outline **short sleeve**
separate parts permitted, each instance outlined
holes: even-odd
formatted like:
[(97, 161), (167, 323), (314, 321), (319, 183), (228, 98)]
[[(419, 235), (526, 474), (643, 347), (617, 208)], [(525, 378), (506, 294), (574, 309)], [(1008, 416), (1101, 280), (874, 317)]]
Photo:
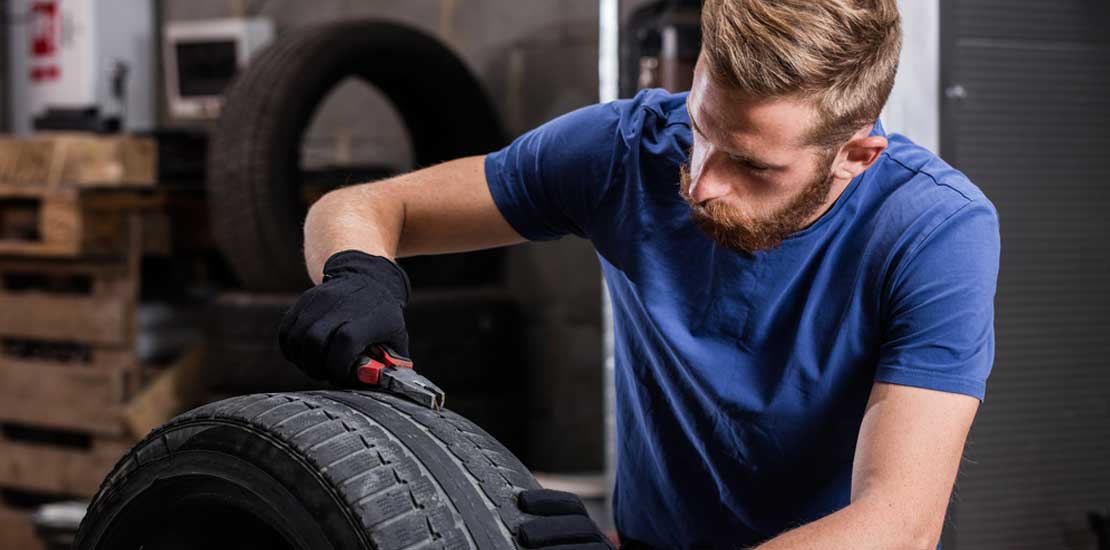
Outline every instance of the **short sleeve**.
[(876, 376), (877, 381), (970, 395), (982, 400), (994, 357), (994, 300), (997, 282), (1000, 248), (997, 213), (987, 200), (980, 198), (966, 203), (925, 235), (896, 270), (886, 298), (884, 334)]
[(504, 148), (488, 155), (485, 160), (485, 174), (490, 191), (498, 208), (509, 224), (521, 235), (530, 240), (554, 240), (569, 233), (588, 238), (596, 209), (607, 187), (615, 178), (619, 168), (620, 112), (616, 102), (585, 107), (552, 120), (518, 138)]

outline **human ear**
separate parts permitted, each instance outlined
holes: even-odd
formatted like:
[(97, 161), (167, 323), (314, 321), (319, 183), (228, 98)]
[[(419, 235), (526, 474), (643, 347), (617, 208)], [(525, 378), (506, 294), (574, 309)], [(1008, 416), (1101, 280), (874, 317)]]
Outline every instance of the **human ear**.
[(834, 170), (834, 175), (839, 178), (852, 179), (861, 173), (873, 164), (888, 145), (887, 138), (880, 136), (868, 136), (850, 139), (843, 147), (841, 155), (842, 159), (837, 164)]

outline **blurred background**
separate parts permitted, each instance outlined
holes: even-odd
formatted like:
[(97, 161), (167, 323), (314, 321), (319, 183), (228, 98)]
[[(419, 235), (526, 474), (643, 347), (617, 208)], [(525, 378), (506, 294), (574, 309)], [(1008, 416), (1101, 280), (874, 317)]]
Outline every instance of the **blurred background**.
[[(700, 39), (699, 0), (5, 0), (0, 34), (0, 265), (0, 548), (58, 548), (82, 507), (50, 505), (87, 500), (119, 456), (152, 428), (191, 407), (235, 394), (320, 388), (281, 358), (275, 335), (280, 316), (306, 286), (299, 228), (308, 204), (331, 188), (374, 180), (464, 155), (492, 152), (527, 130), (572, 109), (653, 87), (688, 89)], [(996, 316), (997, 358), (984, 403), (970, 437), (943, 537), (945, 549), (1110, 549), (1106, 515), (1110, 508), (1110, 291), (1106, 286), (1110, 192), (1110, 8), (1104, 0), (903, 0), (905, 45), (898, 83), (883, 117), (888, 132), (904, 133), (968, 174), (999, 207), (1003, 247)], [(609, 527), (606, 497), (612, 460), (606, 306), (597, 259), (588, 242), (570, 238), (478, 253), (405, 259), (415, 289), (408, 317), (416, 368), (447, 390), (450, 408), (477, 422), (511, 449), (547, 486), (575, 491), (587, 500), (596, 519)]]

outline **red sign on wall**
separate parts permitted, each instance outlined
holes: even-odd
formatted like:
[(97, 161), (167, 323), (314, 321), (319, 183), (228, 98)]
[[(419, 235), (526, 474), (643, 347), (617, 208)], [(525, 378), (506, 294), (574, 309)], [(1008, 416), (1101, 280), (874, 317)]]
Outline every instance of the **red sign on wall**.
[(31, 26), (32, 54), (36, 57), (45, 57), (54, 55), (57, 50), (58, 24), (58, 7), (56, 1), (52, 0), (37, 1), (32, 5), (31, 10), (32, 17)]
[(31, 7), (31, 21), (30, 30), (32, 63), (37, 64), (31, 68), (31, 80), (38, 82), (49, 80), (56, 80), (61, 73), (55, 57), (58, 51), (59, 21), (58, 4), (57, 0), (40, 0), (34, 2)]

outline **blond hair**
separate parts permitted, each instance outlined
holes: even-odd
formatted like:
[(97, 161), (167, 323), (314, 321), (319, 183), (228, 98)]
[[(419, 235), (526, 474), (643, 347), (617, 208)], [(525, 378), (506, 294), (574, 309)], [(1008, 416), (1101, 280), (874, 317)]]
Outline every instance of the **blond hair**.
[(895, 0), (705, 0), (702, 13), (702, 55), (713, 81), (754, 98), (797, 97), (815, 101), (821, 119), (810, 132), (808, 144), (829, 147), (838, 146), (860, 129), (876, 120), (892, 89), (902, 42), (899, 14)]

